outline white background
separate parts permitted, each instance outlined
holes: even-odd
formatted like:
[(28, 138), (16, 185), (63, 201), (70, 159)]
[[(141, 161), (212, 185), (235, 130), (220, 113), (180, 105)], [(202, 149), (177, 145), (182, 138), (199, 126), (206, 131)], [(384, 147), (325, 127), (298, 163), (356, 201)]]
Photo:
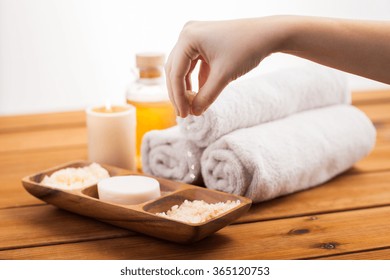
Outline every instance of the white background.
[[(136, 52), (149, 51), (161, 51), (168, 54), (175, 42), (184, 23), (190, 20), (214, 20), (262, 16), (278, 14), (295, 14), (333, 17), (390, 20), (390, 1), (386, 0), (260, 0), (196, 0), (192, 1), (148, 0), (9, 0), (0, 0), (0, 115), (33, 113), (82, 109), (91, 104), (104, 104), (107, 100), (116, 103), (123, 101), (126, 87), (131, 77), (131, 68), (134, 64), (134, 56)], [(290, 56), (277, 54), (265, 60), (255, 72), (268, 71), (298, 63), (298, 59)], [(381, 89), (388, 86), (350, 75), (353, 90), (377, 88)]]
[[(291, 261), (281, 260), (158, 260), (121, 260), (117, 261), (111, 260), (102, 261), (98, 260), (90, 261), (77, 260), (73, 261), (65, 260), (54, 261), (44, 260), (39, 261), (29, 260), (3, 260), (0, 264), (1, 275), (8, 280), (30, 279), (51, 280), (88, 279), (101, 280), (127, 280), (131, 279), (160, 280), (178, 280), (197, 279), (201, 278), (211, 280), (249, 280), (253, 279), (276, 280), (294, 279), (307, 280), (351, 279), (358, 280), (374, 279), (379, 280), (388, 280), (390, 275), (388, 268), (390, 261), (382, 260), (373, 261), (349, 260), (336, 261), (332, 260), (295, 260)], [(176, 266), (181, 269), (201, 269), (211, 272), (202, 276), (179, 276), (175, 275), (155, 276), (121, 275), (121, 269), (157, 269), (161, 268), (175, 270)], [(214, 267), (221, 268), (245, 267), (265, 267), (269, 267), (270, 275), (214, 275)]]

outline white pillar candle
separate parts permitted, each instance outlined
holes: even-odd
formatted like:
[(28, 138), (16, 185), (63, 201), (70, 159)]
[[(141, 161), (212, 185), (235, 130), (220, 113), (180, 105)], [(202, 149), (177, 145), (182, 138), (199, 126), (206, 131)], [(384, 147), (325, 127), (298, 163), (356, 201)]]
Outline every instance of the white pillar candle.
[(116, 176), (104, 179), (98, 182), (97, 189), (98, 187), (98, 195), (100, 200), (113, 203), (125, 205), (131, 205), (138, 204), (160, 197), (160, 187), (159, 182), (155, 179), (149, 177), (134, 175), (130, 175), (128, 176)]
[(88, 157), (90, 161), (111, 165), (131, 170), (136, 170), (136, 154), (135, 150), (136, 128), (136, 114), (135, 107), (126, 104), (120, 106), (89, 108), (86, 111), (87, 119), (88, 141)]

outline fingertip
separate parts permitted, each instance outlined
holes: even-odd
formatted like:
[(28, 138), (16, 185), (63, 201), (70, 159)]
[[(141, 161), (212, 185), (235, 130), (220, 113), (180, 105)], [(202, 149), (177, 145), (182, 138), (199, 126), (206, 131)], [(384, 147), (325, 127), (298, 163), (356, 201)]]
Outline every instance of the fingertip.
[(187, 117), (189, 113), (190, 109), (188, 106), (188, 105), (183, 108), (182, 109), (180, 112), (180, 116), (183, 118)]
[(183, 118), (186, 118), (189, 114), (187, 112), (186, 114), (183, 114), (179, 117)]
[(176, 116), (179, 116), (179, 113), (175, 100), (172, 90), (171, 82), (170, 78), (170, 74), (169, 74), (171, 71), (170, 64), (167, 63), (165, 66), (166, 76), (165, 75), (167, 89), (169, 97), (169, 99), (175, 112)]
[(176, 77), (171, 79), (172, 94), (176, 107), (176, 109), (178, 114), (177, 115), (182, 117), (183, 116), (188, 115), (189, 107), (188, 103), (185, 96), (185, 86), (184, 79), (180, 79)]
[(221, 92), (227, 84), (227, 80), (220, 75), (218, 71), (214, 70), (215, 71), (211, 71), (202, 87), (200, 88), (198, 93), (194, 99), (192, 105), (192, 111), (194, 115), (198, 116), (204, 113), (216, 99)]
[(191, 108), (191, 111), (192, 115), (197, 116), (199, 116), (204, 112), (204, 108), (200, 106), (195, 106)]
[(175, 106), (173, 106), (176, 116), (180, 117), (180, 114), (178, 110)]

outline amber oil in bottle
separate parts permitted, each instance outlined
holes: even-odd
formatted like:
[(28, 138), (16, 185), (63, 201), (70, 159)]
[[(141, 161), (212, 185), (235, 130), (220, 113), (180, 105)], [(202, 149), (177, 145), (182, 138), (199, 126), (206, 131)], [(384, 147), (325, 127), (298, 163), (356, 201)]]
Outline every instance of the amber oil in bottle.
[(138, 69), (138, 77), (129, 87), (127, 93), (127, 103), (136, 107), (136, 115), (137, 121), (136, 134), (137, 166), (139, 170), (142, 170), (141, 159), (141, 147), (142, 139), (145, 133), (151, 130), (167, 128), (176, 125), (176, 117), (173, 106), (170, 102), (163, 75), (163, 67), (165, 58), (163, 54), (148, 53), (136, 54), (136, 65)]

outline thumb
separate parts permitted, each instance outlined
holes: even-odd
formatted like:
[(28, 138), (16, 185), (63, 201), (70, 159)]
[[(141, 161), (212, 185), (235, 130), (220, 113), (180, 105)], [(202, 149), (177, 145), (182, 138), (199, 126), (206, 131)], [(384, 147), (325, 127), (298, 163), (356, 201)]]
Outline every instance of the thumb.
[(206, 81), (202, 87), (200, 88), (198, 93), (194, 99), (192, 103), (192, 114), (198, 116), (202, 114), (215, 100), (221, 92), (226, 86), (228, 84), (227, 79), (223, 78), (220, 72), (215, 70), (211, 69)]

